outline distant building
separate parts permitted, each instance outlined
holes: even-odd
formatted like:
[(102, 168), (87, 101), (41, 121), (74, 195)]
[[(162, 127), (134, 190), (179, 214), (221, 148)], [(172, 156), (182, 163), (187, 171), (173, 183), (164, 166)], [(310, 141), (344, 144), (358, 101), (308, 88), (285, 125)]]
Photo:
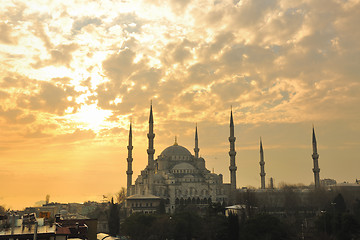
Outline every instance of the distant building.
[(29, 240), (34, 239), (34, 235), (36, 235), (36, 239), (47, 240), (67, 240), (70, 234), (70, 230), (67, 228), (63, 228), (58, 226), (54, 224), (49, 225), (44, 223), (44, 219), (36, 219), (34, 213), (29, 215), (24, 215), (22, 219), (15, 215), (10, 216), (7, 226), (0, 231), (0, 240)]
[(332, 179), (321, 179), (320, 184), (325, 187), (326, 186), (330, 186), (335, 185), (337, 184), (336, 180)]
[[(74, 238), (88, 240), (96, 240), (97, 228), (97, 219), (64, 219), (60, 217), (60, 214), (56, 214), (53, 220), (51, 220), (44, 218), (37, 218), (35, 213), (24, 214), (21, 216), (11, 212), (10, 215), (1, 217), (0, 234), (0, 239), (17, 240), (34, 239), (34, 234), (36, 235), (36, 239), (41, 240), (65, 240), (69, 238), (74, 239)], [(41, 212), (39, 213), (43, 214), (45, 213)], [(47, 218), (49, 216), (45, 214)]]
[(229, 217), (228, 216), (232, 215), (243, 216), (241, 215), (245, 214), (246, 210), (246, 205), (242, 204), (243, 205), (234, 205), (226, 207), (225, 208), (225, 216)]
[(126, 203), (129, 210), (129, 214), (138, 213), (154, 213), (158, 211), (160, 207), (160, 204), (162, 199), (160, 197), (153, 195), (149, 194), (147, 195), (133, 195), (127, 198), (127, 202)]

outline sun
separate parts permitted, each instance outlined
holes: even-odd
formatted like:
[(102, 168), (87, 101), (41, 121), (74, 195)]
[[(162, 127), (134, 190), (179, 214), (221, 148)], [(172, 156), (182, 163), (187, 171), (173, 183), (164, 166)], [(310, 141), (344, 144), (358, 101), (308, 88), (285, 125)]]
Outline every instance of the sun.
[(110, 123), (105, 120), (112, 115), (112, 111), (110, 110), (104, 110), (100, 108), (95, 104), (91, 104), (93, 105), (82, 105), (80, 109), (79, 109), (77, 113), (71, 115), (71, 119), (77, 122), (81, 125), (81, 127), (88, 130), (90, 129), (94, 131), (95, 132), (97, 132), (104, 128), (109, 127)]

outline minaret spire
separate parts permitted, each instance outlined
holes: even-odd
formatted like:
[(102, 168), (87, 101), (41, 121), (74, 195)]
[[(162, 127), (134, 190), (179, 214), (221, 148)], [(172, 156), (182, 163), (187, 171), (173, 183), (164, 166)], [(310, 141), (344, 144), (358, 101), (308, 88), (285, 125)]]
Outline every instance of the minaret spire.
[(264, 155), (263, 151), (262, 140), (260, 136), (260, 168), (261, 184), (261, 189), (265, 189), (265, 176), (266, 174), (264, 168), (265, 163), (264, 159)]
[(229, 153), (230, 159), (230, 168), (229, 166), (230, 174), (230, 178), (231, 190), (234, 191), (236, 190), (236, 172), (237, 168), (235, 162), (236, 151), (235, 150), (235, 142), (236, 138), (234, 135), (234, 129), (233, 116), (232, 109), (231, 107), (230, 126), (230, 135), (229, 139), (230, 145), (230, 149)]
[(132, 144), (132, 124), (130, 123), (129, 135), (128, 146), (127, 145), (128, 152), (128, 156), (127, 160), (128, 164), (128, 168), (126, 172), (127, 176), (127, 196), (130, 196), (131, 194), (132, 176), (133, 173), (132, 168), (132, 161), (133, 163), (132, 152), (133, 147)]
[(320, 186), (320, 178), (319, 174), (320, 170), (318, 162), (319, 154), (317, 152), (317, 145), (315, 133), (314, 128), (314, 126), (313, 125), (312, 140), (313, 153), (312, 155), (314, 168), (313, 169), (314, 176), (315, 188), (319, 188)]
[(198, 158), (199, 156), (198, 140), (198, 138), (197, 125), (196, 123), (195, 138), (195, 146), (194, 150), (195, 154), (195, 158)]
[(154, 168), (154, 155), (155, 151), (154, 146), (154, 139), (155, 135), (153, 131), (153, 118), (152, 105), (152, 101), (151, 103), (150, 109), (149, 124), (149, 131), (147, 135), (148, 139), (148, 147), (147, 151), (148, 155), (148, 168), (149, 170), (153, 170)]

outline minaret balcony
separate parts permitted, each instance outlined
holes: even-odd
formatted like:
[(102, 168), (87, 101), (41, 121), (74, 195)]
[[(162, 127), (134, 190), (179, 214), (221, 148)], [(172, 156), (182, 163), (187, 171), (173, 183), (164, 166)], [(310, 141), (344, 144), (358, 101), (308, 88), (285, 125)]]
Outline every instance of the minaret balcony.
[(236, 139), (236, 137), (229, 137), (229, 141), (232, 142), (234, 142)]
[(229, 151), (229, 156), (232, 156), (230, 157), (235, 156), (236, 156), (236, 151)]
[(237, 170), (237, 166), (230, 166), (229, 169), (231, 171), (236, 171)]
[(319, 158), (319, 154), (315, 153), (311, 155), (313, 156), (312, 157), (316, 159)]
[(150, 154), (154, 154), (155, 153), (155, 149), (147, 149), (147, 153)]

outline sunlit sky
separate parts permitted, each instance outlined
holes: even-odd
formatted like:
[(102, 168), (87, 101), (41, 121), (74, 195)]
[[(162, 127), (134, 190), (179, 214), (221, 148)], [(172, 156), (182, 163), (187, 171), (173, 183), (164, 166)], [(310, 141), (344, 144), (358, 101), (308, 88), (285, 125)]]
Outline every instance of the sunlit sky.
[(101, 200), (102, 196), (114, 194), (126, 185), (127, 142), (129, 123), (133, 122), (134, 168), (133, 182), (147, 163), (147, 131), (150, 100), (153, 104), (155, 127), (155, 156), (172, 143), (177, 135), (178, 143), (193, 152), (195, 124), (198, 126), (200, 154), (205, 158), (208, 169), (224, 175), (224, 182), (229, 182), (229, 118), (231, 105), (234, 113), (236, 144), (237, 186), (260, 187), (259, 138), (262, 137), (265, 156), (266, 183), (273, 176), (276, 185), (283, 182), (309, 184), (313, 183), (311, 133), (314, 124), (318, 143), (320, 178), (332, 178), (340, 182), (353, 182), (360, 177), (360, 109), (360, 29), (360, 0), (197, 0), (125, 0), (29, 1), (2, 1), (0, 12), (0, 204), (10, 208), (20, 209), (43, 200), (48, 193), (52, 202), (82, 202), (88, 200)]

